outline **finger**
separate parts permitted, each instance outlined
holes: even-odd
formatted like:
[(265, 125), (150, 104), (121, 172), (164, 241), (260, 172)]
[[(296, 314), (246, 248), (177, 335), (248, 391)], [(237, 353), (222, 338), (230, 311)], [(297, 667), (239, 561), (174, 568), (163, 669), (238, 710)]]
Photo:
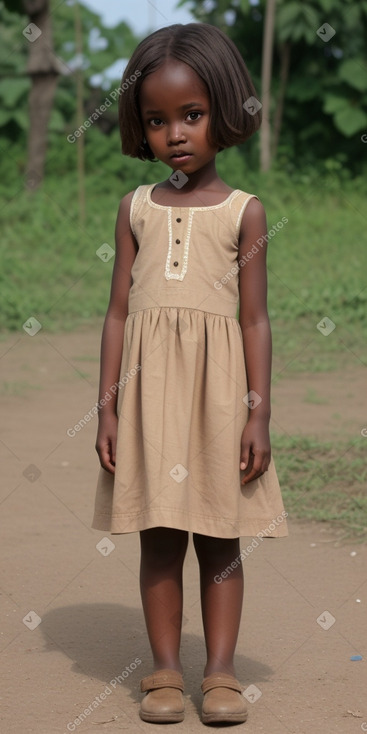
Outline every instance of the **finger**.
[(241, 484), (245, 485), (246, 484), (247, 484), (255, 479), (259, 478), (263, 473), (263, 471), (259, 470), (255, 470), (253, 466), (251, 470), (247, 475), (246, 473), (245, 477), (241, 480)]
[(101, 447), (99, 452), (100, 462), (103, 468), (110, 473), (114, 474), (115, 470), (114, 460), (112, 459), (111, 454), (110, 445), (106, 445)]
[(259, 477), (263, 473), (262, 466), (262, 455), (258, 453), (257, 454), (251, 453), (252, 460), (248, 467), (242, 482), (244, 484), (248, 483), (254, 479)]
[(111, 458), (111, 462), (115, 467), (116, 459), (116, 442), (117, 444), (116, 437), (111, 441), (111, 448), (110, 452)]
[(270, 458), (267, 453), (263, 458), (259, 458), (259, 455), (254, 455), (253, 465), (248, 467), (248, 471), (243, 479), (241, 483), (246, 484), (253, 480), (258, 478), (264, 474), (268, 470), (270, 462)]
[(267, 451), (262, 457), (261, 465), (261, 469), (262, 473), (264, 473), (268, 470), (270, 462), (270, 455)]
[(250, 444), (245, 444), (241, 446), (240, 463), (240, 468), (241, 470), (245, 470), (248, 466), (250, 461)]

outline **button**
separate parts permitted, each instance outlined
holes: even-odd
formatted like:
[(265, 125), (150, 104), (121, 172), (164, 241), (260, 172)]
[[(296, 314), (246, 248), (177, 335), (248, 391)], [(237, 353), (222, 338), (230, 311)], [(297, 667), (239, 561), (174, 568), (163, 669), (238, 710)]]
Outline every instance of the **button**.
[(175, 240), (176, 244), (180, 244), (181, 241), (178, 239)]
[(176, 267), (177, 267), (179, 263), (177, 262), (179, 261), (176, 261), (172, 264)]
[(176, 218), (176, 222), (180, 223), (182, 221), (181, 218)]

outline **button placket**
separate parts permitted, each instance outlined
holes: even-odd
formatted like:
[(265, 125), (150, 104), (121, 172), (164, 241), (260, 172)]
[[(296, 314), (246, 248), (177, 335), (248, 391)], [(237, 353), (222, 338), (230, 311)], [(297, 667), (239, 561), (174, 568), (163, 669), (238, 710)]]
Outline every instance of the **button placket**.
[[(173, 263), (174, 267), (178, 267), (179, 263), (177, 260)], [(180, 244), (181, 242), (181, 240), (177, 238), (176, 238), (175, 242), (176, 244)], [(176, 218), (176, 222), (179, 223), (181, 223), (181, 218)]]
[[(172, 209), (170, 208), (168, 212), (169, 245), (166, 263), (165, 274), (166, 279), (172, 279), (183, 280), (187, 271), (188, 259), (189, 244), (193, 213), (193, 212), (190, 208), (189, 213), (187, 231), (184, 243), (182, 257), (182, 264), (181, 273), (177, 274), (171, 271), (171, 260), (173, 244), (173, 240), (175, 245), (181, 245), (183, 241), (182, 236), (183, 236), (182, 231), (175, 227), (175, 233), (173, 233), (172, 220)], [(172, 263), (173, 268), (178, 268), (181, 261), (176, 258)], [(183, 218), (179, 217), (175, 217), (175, 223), (181, 224)], [(176, 250), (175, 254), (175, 258), (180, 257)]]

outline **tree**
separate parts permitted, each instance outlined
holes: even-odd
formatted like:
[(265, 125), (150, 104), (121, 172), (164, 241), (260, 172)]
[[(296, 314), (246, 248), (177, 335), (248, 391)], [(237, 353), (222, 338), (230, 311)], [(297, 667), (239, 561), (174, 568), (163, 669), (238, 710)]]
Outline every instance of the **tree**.
[(28, 141), (28, 156), (26, 178), (26, 187), (32, 190), (37, 188), (43, 179), (45, 158), (47, 143), (47, 131), (55, 92), (59, 75), (62, 70), (62, 65), (53, 52), (53, 43), (49, 0), (5, 0), (6, 8), (21, 13), (22, 11), (28, 15), (29, 23), (23, 30), (23, 34), (29, 43), (27, 72), (31, 80), (31, 88), (29, 96), (29, 119), (30, 123)]
[[(2, 42), (0, 46), (0, 141), (4, 150), (8, 154), (9, 172), (19, 176), (19, 170), (24, 170), (29, 188), (37, 188), (42, 179), (43, 172), (51, 162), (64, 172), (76, 165), (77, 146), (67, 142), (67, 135), (80, 126), (82, 104), (79, 105), (79, 119), (77, 113), (76, 81), (83, 75), (82, 102), (86, 118), (105, 101), (110, 89), (117, 87), (121, 78), (122, 68), (116, 72), (116, 79), (107, 78), (104, 73), (117, 59), (128, 58), (139, 41), (126, 23), (122, 21), (112, 28), (105, 28), (99, 15), (91, 11), (80, 2), (77, 6), (57, 0), (50, 0), (49, 10), (54, 20), (52, 59), (60, 72), (47, 123), (43, 119), (43, 133), (38, 136), (41, 148), (34, 145), (33, 131), (41, 133), (39, 106), (34, 103), (33, 108), (37, 118), (34, 126), (30, 121), (29, 97), (34, 87), (28, 74), (29, 54), (34, 52), (43, 34), (32, 42), (26, 39), (25, 29), (28, 29), (30, 17), (22, 14), (23, 4), (21, 0), (6, 0), (11, 13), (0, 0), (0, 21), (2, 28)], [(117, 100), (113, 105), (93, 123), (93, 129), (85, 133), (84, 138), (87, 144), (97, 130), (107, 137), (118, 127)], [(24, 160), (23, 149), (27, 148), (43, 155), (43, 167)], [(78, 50), (75, 31), (75, 17), (80, 8), (80, 32), (83, 42), (82, 54)], [(87, 163), (93, 168), (93, 158), (99, 151), (94, 141)], [(106, 142), (101, 140), (101, 148), (106, 151)], [(100, 87), (95, 81), (100, 76)]]
[(275, 15), (276, 0), (267, 0), (264, 30), (264, 34), (262, 56), (262, 75), (261, 79), (262, 89), (262, 124), (260, 132), (260, 165), (262, 171), (266, 171), (270, 168), (271, 162), (271, 143), (270, 122), (269, 118), (270, 110), (272, 70), (273, 44)]
[[(290, 171), (303, 165), (313, 166), (331, 165), (342, 168), (347, 166), (356, 172), (363, 165), (361, 153), (361, 134), (367, 130), (367, 63), (365, 41), (367, 34), (367, 0), (311, 0), (306, 3), (301, 0), (278, 0), (275, 14), (274, 47), (269, 104), (269, 114), (271, 145), (271, 156)], [(195, 18), (222, 28), (236, 44), (249, 68), (256, 87), (260, 91), (261, 65), (261, 51), (267, 2), (263, 0), (180, 0), (179, 6), (188, 4)], [(263, 79), (259, 96), (263, 100), (268, 91)], [(246, 146), (246, 155), (252, 156), (252, 140)]]

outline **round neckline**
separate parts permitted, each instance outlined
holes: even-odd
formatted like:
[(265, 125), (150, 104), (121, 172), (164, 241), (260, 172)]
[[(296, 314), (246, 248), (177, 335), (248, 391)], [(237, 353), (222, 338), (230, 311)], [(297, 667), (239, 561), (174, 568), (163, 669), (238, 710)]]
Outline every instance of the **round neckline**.
[(179, 209), (196, 210), (203, 211), (217, 209), (227, 204), (238, 190), (236, 189), (233, 190), (224, 201), (216, 205), (204, 206), (184, 206), (166, 205), (162, 205), (157, 203), (152, 200), (151, 196), (152, 190), (158, 185), (155, 183), (150, 185), (147, 192), (147, 198), (148, 204), (154, 208), (167, 210), (168, 209)]

